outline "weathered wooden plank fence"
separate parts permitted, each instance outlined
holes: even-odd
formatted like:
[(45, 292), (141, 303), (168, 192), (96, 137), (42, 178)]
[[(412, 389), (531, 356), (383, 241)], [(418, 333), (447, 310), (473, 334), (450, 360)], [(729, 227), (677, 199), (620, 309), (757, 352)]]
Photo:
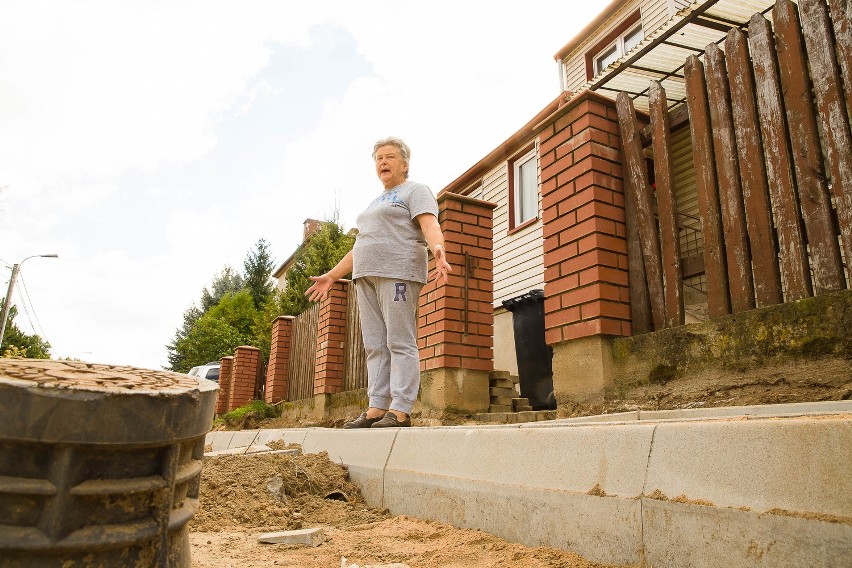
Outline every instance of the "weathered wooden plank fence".
[(289, 384), (286, 400), (299, 400), (314, 397), (314, 380), (316, 349), (316, 339), (318, 330), (319, 312), (319, 303), (315, 303), (294, 319), (293, 326), (289, 364)]
[[(849, 118), (852, 33), (849, 1), (837, 0), (800, 0), (799, 7), (789, 0), (778, 0), (773, 9), (774, 31), (760, 13), (750, 19), (748, 36), (741, 29), (731, 29), (724, 40), (724, 52), (715, 42), (707, 46), (701, 57), (693, 55), (685, 61), (684, 72), (699, 207), (704, 240), (704, 261), (710, 318), (847, 288), (849, 262), (852, 257), (852, 133)], [(677, 211), (671, 179), (671, 126), (663, 86), (652, 80), (649, 92), (651, 145), (653, 150), (656, 194), (651, 193), (633, 102), (627, 93), (618, 94), (617, 105), (625, 166), (626, 207), (635, 217), (636, 230), (628, 226), (628, 240), (640, 240), (642, 267), (655, 330), (682, 324), (682, 267), (677, 235)], [(641, 311), (633, 309), (634, 333), (643, 330)], [(642, 300), (633, 275), (631, 279), (631, 302)], [(631, 271), (637, 261), (631, 256)]]

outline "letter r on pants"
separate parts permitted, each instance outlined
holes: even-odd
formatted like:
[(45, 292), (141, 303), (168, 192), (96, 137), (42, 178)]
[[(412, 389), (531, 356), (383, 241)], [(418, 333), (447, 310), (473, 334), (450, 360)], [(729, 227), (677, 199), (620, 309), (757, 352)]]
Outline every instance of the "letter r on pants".
[(400, 296), (403, 301), (407, 301), (405, 296), (406, 292), (406, 284), (399, 282), (395, 284), (395, 296), (394, 301), (400, 301)]

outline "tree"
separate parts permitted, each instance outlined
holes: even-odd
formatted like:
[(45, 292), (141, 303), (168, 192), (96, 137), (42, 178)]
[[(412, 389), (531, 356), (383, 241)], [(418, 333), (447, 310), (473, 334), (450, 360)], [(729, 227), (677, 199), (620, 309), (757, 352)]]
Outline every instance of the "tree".
[[(0, 356), (5, 357), (21, 357), (42, 359), (46, 359), (50, 358), (50, 344), (38, 335), (34, 334), (27, 334), (20, 330), (13, 320), (17, 314), (17, 306), (11, 305), (9, 311), (6, 328), (2, 343), (0, 346)], [(4, 299), (0, 299), (0, 312), (5, 301)]]
[(186, 372), (195, 366), (218, 360), (227, 355), (232, 355), (236, 347), (243, 345), (252, 345), (254, 341), (252, 330), (256, 315), (252, 297), (247, 289), (234, 293), (228, 293), (220, 299), (219, 303), (197, 319), (184, 337), (177, 338), (174, 344), (174, 359), (170, 356), (173, 371)]
[(201, 313), (206, 313), (209, 309), (218, 304), (222, 297), (229, 293), (234, 293), (244, 289), (245, 282), (242, 276), (230, 267), (226, 265), (219, 274), (215, 277), (209, 290), (206, 286), (202, 291), (201, 304)]
[(295, 254), (293, 264), (287, 273), (285, 289), (281, 298), (278, 298), (280, 314), (291, 315), (298, 315), (308, 307), (309, 302), (304, 293), (312, 283), (309, 277), (325, 273), (335, 266), (352, 248), (355, 240), (354, 236), (344, 232), (343, 228), (338, 222), (336, 213), (333, 218), (325, 222), (319, 231), (310, 236), (300, 247)]
[(269, 244), (262, 238), (257, 241), (254, 250), (249, 252), (244, 262), (245, 288), (249, 291), (254, 302), (255, 308), (260, 309), (273, 293), (274, 286), (270, 277), (274, 267), (274, 262), (269, 253)]
[(179, 372), (185, 372), (196, 365), (187, 363), (192, 358), (185, 348), (189, 345), (186, 341), (197, 321), (219, 303), (224, 296), (241, 291), (245, 285), (242, 276), (226, 265), (214, 278), (209, 288), (205, 287), (202, 291), (200, 302), (201, 308), (193, 305), (185, 310), (183, 316), (183, 324), (176, 331), (173, 341), (167, 345), (167, 356), (169, 363), (168, 369)]

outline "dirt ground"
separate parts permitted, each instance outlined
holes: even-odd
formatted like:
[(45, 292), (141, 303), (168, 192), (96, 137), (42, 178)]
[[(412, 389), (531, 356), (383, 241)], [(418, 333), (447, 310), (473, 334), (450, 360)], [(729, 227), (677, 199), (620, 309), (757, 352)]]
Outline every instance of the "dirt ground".
[[(562, 550), (543, 547), (532, 548), (508, 542), (490, 534), (404, 516), (391, 516), (388, 511), (368, 508), (356, 487), (348, 482), (346, 468), (329, 460), (327, 453), (301, 455), (271, 454), (210, 457), (204, 459), (200, 489), (200, 509), (191, 522), (192, 567), (197, 568), (255, 568), (275, 566), (297, 568), (323, 568), (385, 566), (397, 563), (414, 568), (617, 568), (613, 566), (594, 563)], [(261, 533), (315, 527), (323, 528), (326, 540), (317, 547), (257, 543), (257, 538)]]

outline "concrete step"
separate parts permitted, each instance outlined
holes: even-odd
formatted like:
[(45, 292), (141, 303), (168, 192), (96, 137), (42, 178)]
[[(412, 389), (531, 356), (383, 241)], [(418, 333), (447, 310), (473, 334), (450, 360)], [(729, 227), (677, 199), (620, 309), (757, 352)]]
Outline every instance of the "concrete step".
[(493, 379), (493, 378), (489, 380), (489, 384), (491, 388), (503, 388), (510, 389), (514, 391), (514, 385), (515, 383), (510, 380), (512, 379)]
[(495, 396), (512, 398), (516, 398), (518, 393), (513, 388), (509, 388), (493, 387), (493, 386), (489, 388), (489, 392), (490, 396), (495, 397)]
[(523, 398), (517, 397), (512, 399), (512, 407), (514, 412), (531, 411), (533, 410), (532, 406), (529, 403), (529, 398)]

